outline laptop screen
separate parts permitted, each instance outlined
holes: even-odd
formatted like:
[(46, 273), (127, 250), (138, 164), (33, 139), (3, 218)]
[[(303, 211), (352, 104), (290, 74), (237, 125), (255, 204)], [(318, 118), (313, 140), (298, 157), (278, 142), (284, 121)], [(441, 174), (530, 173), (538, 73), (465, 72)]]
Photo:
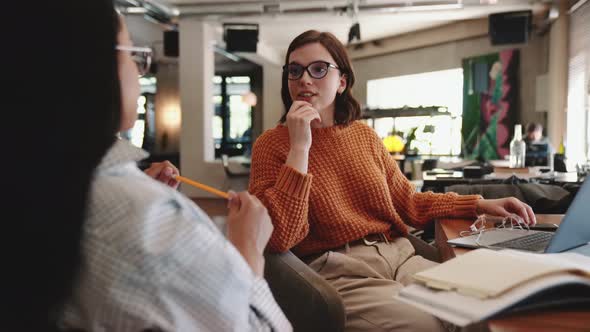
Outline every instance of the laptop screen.
[(590, 242), (590, 181), (584, 181), (576, 196), (570, 205), (557, 231), (551, 241), (545, 252), (550, 253), (555, 253), (560, 252), (586, 244)]

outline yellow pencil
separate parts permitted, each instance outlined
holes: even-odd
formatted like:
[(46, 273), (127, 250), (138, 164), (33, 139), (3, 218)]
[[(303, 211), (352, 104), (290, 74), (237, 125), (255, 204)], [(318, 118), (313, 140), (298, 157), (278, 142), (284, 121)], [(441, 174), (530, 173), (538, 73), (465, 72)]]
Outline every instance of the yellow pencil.
[(177, 175), (179, 176), (175, 176), (175, 179), (179, 181), (193, 186), (203, 190), (227, 199), (229, 199), (229, 197), (228, 193), (219, 190), (184, 177)]

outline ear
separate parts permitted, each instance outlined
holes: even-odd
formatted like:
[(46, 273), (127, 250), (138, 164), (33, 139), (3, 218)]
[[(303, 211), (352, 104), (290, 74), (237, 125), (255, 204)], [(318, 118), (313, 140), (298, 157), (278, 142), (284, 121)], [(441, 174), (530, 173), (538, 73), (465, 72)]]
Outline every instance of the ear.
[(339, 81), (338, 94), (341, 94), (346, 90), (347, 86), (347, 76), (348, 75), (344, 74), (340, 76)]

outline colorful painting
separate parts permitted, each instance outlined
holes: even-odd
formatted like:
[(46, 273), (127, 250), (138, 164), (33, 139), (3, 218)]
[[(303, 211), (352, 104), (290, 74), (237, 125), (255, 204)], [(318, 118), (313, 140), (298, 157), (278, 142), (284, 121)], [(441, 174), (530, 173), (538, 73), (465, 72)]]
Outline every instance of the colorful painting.
[(481, 161), (500, 159), (509, 154), (509, 146), (513, 126), (518, 113), (519, 59), (519, 50), (512, 49), (496, 53), (464, 59), (462, 63), (464, 76), (462, 137), (463, 141), (463, 158), (482, 160)]

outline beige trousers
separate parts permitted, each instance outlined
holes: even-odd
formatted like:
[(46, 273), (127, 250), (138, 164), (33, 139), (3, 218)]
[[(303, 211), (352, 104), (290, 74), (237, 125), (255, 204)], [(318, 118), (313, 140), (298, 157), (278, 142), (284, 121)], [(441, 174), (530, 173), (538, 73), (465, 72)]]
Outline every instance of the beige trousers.
[(380, 242), (373, 245), (359, 244), (333, 251), (329, 251), (307, 263), (337, 289), (343, 300), (346, 311), (346, 331), (409, 331), (416, 332), (423, 331), (434, 332), (447, 330), (440, 320), (418, 309), (395, 300), (394, 295), (398, 293), (400, 289), (412, 281), (411, 276), (415, 273), (438, 264), (415, 255), (415, 250), (407, 238), (398, 238), (388, 243)]

